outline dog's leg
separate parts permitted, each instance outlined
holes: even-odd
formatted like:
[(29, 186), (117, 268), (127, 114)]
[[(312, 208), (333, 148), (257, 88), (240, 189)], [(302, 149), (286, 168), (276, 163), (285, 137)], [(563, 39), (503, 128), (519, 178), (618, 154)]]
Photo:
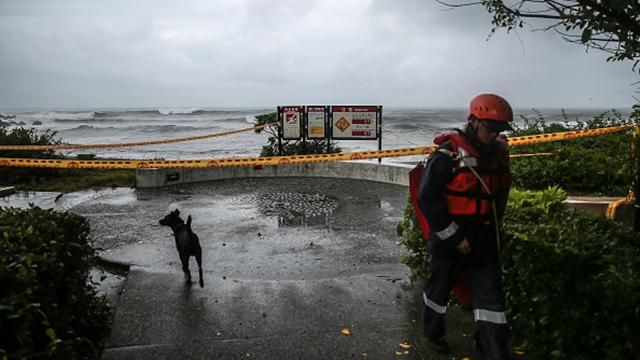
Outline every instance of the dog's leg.
[(198, 246), (197, 250), (196, 248), (196, 253), (195, 255), (199, 271), (199, 283), (201, 288), (205, 287), (204, 286), (203, 278), (202, 261), (202, 251), (200, 247)]
[(185, 254), (186, 255), (180, 254), (180, 258), (182, 265), (182, 270), (183, 270), (186, 281), (190, 285), (192, 281), (189, 266), (189, 255)]

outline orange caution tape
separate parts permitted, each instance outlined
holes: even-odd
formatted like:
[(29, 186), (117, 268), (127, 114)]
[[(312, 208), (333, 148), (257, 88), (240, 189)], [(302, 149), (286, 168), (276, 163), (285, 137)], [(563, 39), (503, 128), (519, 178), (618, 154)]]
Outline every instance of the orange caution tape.
[(422, 147), (384, 150), (349, 152), (326, 154), (300, 155), (266, 157), (188, 160), (78, 160), (46, 159), (0, 158), (0, 166), (11, 167), (31, 167), (77, 169), (130, 169), (153, 168), (204, 168), (238, 166), (258, 166), (279, 165), (313, 163), (352, 160), (398, 157), (416, 155), (428, 155), (437, 149), (434, 147)]
[(621, 131), (634, 127), (633, 125), (624, 125), (622, 126), (610, 127), (606, 128), (583, 130), (577, 130), (573, 131), (542, 134), (509, 138), (508, 141), (510, 146), (518, 146), (535, 144), (556, 141), (600, 135)]
[(181, 142), (199, 140), (223, 136), (248, 131), (260, 129), (272, 125), (277, 125), (277, 122), (268, 124), (245, 128), (227, 131), (219, 133), (204, 135), (181, 138), (162, 140), (130, 143), (112, 144), (62, 145), (0, 145), (0, 150), (48, 150), (81, 149), (104, 148), (131, 147), (138, 146), (143, 146)]
[[(213, 167), (279, 165), (369, 159), (407, 156), (416, 155), (427, 155), (437, 150), (436, 146), (420, 147), (337, 153), (335, 154), (321, 154), (265, 157), (189, 160), (81, 160), (6, 158), (0, 158), (0, 167), (30, 167), (80, 169), (128, 169), (151, 168), (204, 168)], [(519, 146), (605, 134), (624, 130), (633, 127), (630, 125), (616, 127), (555, 133), (511, 138), (508, 143), (512, 146)], [(210, 137), (221, 136), (225, 133), (155, 142), (137, 143), (128, 146), (137, 146), (138, 144), (163, 143), (192, 140)], [(231, 133), (252, 130), (260, 127), (247, 128), (249, 129), (233, 130)], [(96, 147), (102, 146), (109, 147), (113, 145), (103, 144), (105, 145), (92, 145)], [(6, 150), (7, 146), (0, 148)], [(262, 127), (273, 124), (261, 125)], [(45, 147), (52, 150), (52, 147)]]
[(510, 154), (511, 159), (512, 158), (527, 157), (546, 156), (552, 156), (555, 154), (551, 153), (532, 153), (530, 154)]
[(635, 193), (631, 190), (628, 195), (626, 197), (613, 202), (608, 205), (605, 215), (606, 217), (607, 218), (611, 220), (615, 220), (617, 212), (617, 210), (621, 205), (634, 203), (633, 202), (635, 198)]

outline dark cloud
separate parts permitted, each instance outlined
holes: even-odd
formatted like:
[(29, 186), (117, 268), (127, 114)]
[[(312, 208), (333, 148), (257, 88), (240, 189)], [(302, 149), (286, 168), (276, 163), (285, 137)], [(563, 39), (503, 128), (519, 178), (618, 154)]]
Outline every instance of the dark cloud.
[(618, 107), (631, 105), (634, 79), (630, 63), (606, 63), (606, 55), (565, 42), (553, 33), (522, 30), (509, 34), (499, 31), (490, 38), (490, 16), (479, 6), (448, 11), (435, 1), (415, 0), (392, 1), (376, 0), (345, 1), (331, 0), (308, 1), (298, 0), (266, 1), (252, 0), (124, 1), (44, 1), (0, 1), (0, 107), (181, 106), (269, 106), (280, 103), (378, 103), (391, 106), (459, 106), (480, 91), (494, 91), (505, 95), (520, 107)]

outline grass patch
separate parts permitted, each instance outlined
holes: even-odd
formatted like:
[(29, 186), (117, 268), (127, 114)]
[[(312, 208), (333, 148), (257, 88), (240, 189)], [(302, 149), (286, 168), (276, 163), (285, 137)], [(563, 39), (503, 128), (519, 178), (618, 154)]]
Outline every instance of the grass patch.
[(116, 170), (80, 169), (70, 170), (65, 169), (61, 170), (55, 170), (46, 176), (19, 177), (3, 176), (0, 180), (0, 185), (5, 186), (13, 186), (20, 191), (43, 191), (62, 192), (64, 193), (95, 188), (118, 187), (131, 187), (135, 186), (135, 170), (131, 169)]

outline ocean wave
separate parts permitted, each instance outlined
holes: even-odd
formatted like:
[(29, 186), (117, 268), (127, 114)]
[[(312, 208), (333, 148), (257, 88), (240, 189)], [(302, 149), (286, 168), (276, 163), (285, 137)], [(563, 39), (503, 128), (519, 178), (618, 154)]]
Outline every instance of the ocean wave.
[(82, 118), (78, 119), (74, 118), (55, 118), (52, 122), (59, 123), (64, 123), (85, 122), (98, 122), (102, 121), (109, 122), (117, 122), (115, 123), (124, 122), (129, 122), (133, 120), (129, 119), (122, 119), (116, 118), (104, 120), (97, 120), (94, 118)]
[(62, 130), (60, 131), (67, 132), (91, 131), (94, 132), (111, 132), (115, 131), (124, 133), (131, 132), (135, 132), (139, 131), (151, 134), (153, 133), (164, 134), (172, 132), (204, 132), (208, 131), (213, 132), (222, 130), (217, 126), (202, 127), (184, 126), (172, 124), (160, 125), (140, 125), (116, 127), (112, 126), (98, 126), (83, 124), (76, 127)]
[(414, 124), (402, 123), (398, 124), (393, 124), (389, 126), (394, 129), (407, 130), (421, 129), (423, 128), (422, 126), (418, 126)]
[(81, 122), (88, 123), (129, 123), (144, 122), (148, 123), (150, 122), (161, 123), (171, 121), (175, 122), (180, 121), (187, 121), (199, 123), (204, 123), (208, 121), (219, 123), (225, 123), (246, 122), (246, 117), (241, 115), (231, 117), (203, 118), (193, 118), (186, 116), (175, 118), (162, 118), (167, 115), (152, 117), (137, 116), (127, 117), (124, 115), (120, 115), (119, 117), (99, 116), (95, 118), (57, 118), (53, 119), (53, 122), (58, 123), (77, 123)]
[(125, 116), (158, 116), (162, 117), (164, 116), (168, 117), (183, 116), (203, 116), (207, 115), (216, 116), (224, 116), (226, 115), (230, 116), (243, 117), (248, 113), (255, 113), (260, 111), (246, 110), (241, 109), (237, 110), (205, 109), (192, 108), (190, 109), (178, 109), (160, 108), (162, 109), (138, 110), (116, 110), (96, 111), (94, 117), (97, 118), (120, 117)]
[(202, 111), (201, 109), (195, 108), (188, 109), (180, 108), (174, 109), (162, 108), (158, 110), (160, 114), (165, 115), (189, 115)]
[(161, 112), (158, 110), (128, 110), (124, 111), (96, 111), (94, 118), (102, 118), (117, 117), (125, 115), (151, 115), (162, 116)]
[(28, 120), (51, 121), (55, 121), (60, 118), (67, 119), (70, 121), (85, 121), (94, 118), (96, 112), (90, 111), (86, 111), (82, 112), (78, 111), (49, 111), (45, 112), (32, 112), (15, 114), (17, 118), (24, 120)]

